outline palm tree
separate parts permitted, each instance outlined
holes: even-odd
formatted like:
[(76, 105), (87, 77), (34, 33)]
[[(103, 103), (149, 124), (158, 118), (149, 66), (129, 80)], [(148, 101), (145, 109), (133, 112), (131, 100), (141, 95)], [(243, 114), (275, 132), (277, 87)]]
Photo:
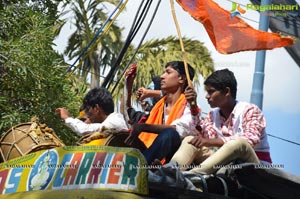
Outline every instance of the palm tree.
[[(183, 60), (179, 40), (173, 36), (170, 36), (164, 39), (158, 39), (150, 40), (143, 44), (138, 51), (132, 63), (137, 63), (138, 70), (138, 74), (135, 80), (134, 90), (140, 87), (150, 85), (148, 84), (152, 81), (152, 77), (162, 74), (165, 64), (170, 61), (179, 60)], [(183, 42), (185, 45), (185, 49), (187, 58), (187, 62), (194, 68), (196, 72), (193, 82), (194, 87), (199, 85), (199, 75), (201, 75), (205, 78), (209, 75), (214, 71), (213, 61), (209, 54), (208, 50), (200, 41), (186, 38), (183, 38)], [(113, 96), (116, 101), (121, 98), (123, 93), (124, 81), (121, 80), (118, 85), (112, 85), (110, 89), (113, 91)], [(123, 76), (124, 66), (125, 64), (121, 64), (121, 68), (118, 72), (117, 78), (122, 80)], [(133, 53), (135, 49), (132, 46), (128, 51), (126, 57), (130, 57)], [(123, 63), (125, 62), (129, 59), (124, 57)]]
[[(101, 1), (103, 0), (91, 0), (87, 1), (83, 0), (74, 0), (70, 6), (71, 10), (74, 14), (74, 19), (76, 28), (69, 38), (68, 45), (64, 53), (66, 55), (71, 59), (77, 58), (93, 38), (103, 23), (107, 18), (107, 3), (113, 5), (117, 5), (117, 1), (111, 0)], [(121, 34), (121, 28), (115, 25), (112, 25), (106, 35), (99, 40), (96, 41), (81, 58), (78, 65), (72, 71), (78, 76), (86, 80), (88, 79), (88, 75), (91, 74), (91, 88), (96, 87), (100, 85), (100, 76), (104, 74), (107, 67), (112, 65), (116, 58), (118, 50), (122, 47)]]

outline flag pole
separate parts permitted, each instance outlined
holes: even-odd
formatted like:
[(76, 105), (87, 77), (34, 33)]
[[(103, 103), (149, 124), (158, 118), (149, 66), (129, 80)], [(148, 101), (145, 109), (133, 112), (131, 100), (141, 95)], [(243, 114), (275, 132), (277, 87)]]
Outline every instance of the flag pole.
[(180, 29), (176, 15), (174, 5), (174, 1), (172, 0), (170, 0), (171, 8), (173, 17), (175, 24), (179, 39), (182, 53), (183, 60), (184, 64), (185, 72), (187, 80), (189, 86), (193, 85), (192, 84), (189, 73), (187, 63), (187, 58), (185, 52), (184, 45), (183, 43)]
[[(252, 89), (251, 94), (251, 98), (250, 102), (257, 105), (261, 110), (263, 106), (263, 94), (264, 76), (265, 76), (264, 72), (265, 62), (266, 52), (265, 50), (261, 50), (256, 52), (255, 69), (255, 71), (253, 77)], [(259, 30), (265, 31), (268, 32), (269, 22), (269, 11), (267, 10), (263, 12), (260, 12), (259, 26)], [(271, 0), (261, 0), (261, 6), (269, 5), (271, 4)]]

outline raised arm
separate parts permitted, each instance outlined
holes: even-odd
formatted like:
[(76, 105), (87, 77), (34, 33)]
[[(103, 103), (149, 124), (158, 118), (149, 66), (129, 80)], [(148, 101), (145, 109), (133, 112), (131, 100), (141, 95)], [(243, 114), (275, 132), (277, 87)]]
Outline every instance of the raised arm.
[(160, 90), (155, 90), (149, 89), (142, 87), (138, 89), (136, 93), (137, 97), (137, 100), (143, 101), (145, 99), (149, 97), (157, 97), (159, 98), (163, 96), (163, 92)]
[(133, 85), (133, 83), (136, 77), (137, 73), (136, 72), (136, 68), (137, 70), (136, 64), (133, 64), (127, 72), (126, 70), (125, 77), (124, 94), (122, 97), (122, 99), (120, 105), (120, 112), (123, 114), (127, 114), (127, 109), (132, 107), (131, 104), (131, 100)]

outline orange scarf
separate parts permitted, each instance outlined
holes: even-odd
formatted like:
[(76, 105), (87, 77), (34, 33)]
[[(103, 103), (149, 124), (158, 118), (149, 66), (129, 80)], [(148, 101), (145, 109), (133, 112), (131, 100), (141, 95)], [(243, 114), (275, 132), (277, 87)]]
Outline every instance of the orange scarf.
[[(160, 99), (152, 109), (150, 114), (148, 118), (145, 123), (150, 124), (156, 124), (158, 125), (163, 124), (164, 111), (164, 107), (166, 99), (165, 95), (162, 99)], [(183, 114), (187, 101), (184, 94), (181, 94), (180, 96), (173, 107), (170, 113), (166, 122), (165, 123), (166, 125), (170, 125), (174, 120), (180, 118)], [(143, 132), (139, 135), (140, 140), (145, 144), (147, 148), (149, 148), (158, 135), (158, 134), (153, 133)]]

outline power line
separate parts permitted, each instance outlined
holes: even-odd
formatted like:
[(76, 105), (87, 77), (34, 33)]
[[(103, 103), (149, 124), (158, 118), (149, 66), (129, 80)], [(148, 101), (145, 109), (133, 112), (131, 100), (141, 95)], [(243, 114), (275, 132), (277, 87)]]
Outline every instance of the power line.
[[(295, 142), (281, 137), (270, 134), (266, 134), (269, 136), (283, 141), (288, 142), (292, 144), (294, 144), (300, 146), (300, 143)], [(209, 114), (207, 113), (209, 112), (203, 112), (202, 110), (202, 114), (205, 115)], [(103, 78), (105, 76), (100, 75), (98, 76)], [(78, 68), (78, 70), (82, 70), (84, 69)], [(95, 73), (91, 72), (89, 73), (93, 74)], [(72, 64), (67, 64), (70, 65)], [(114, 82), (116, 82), (115, 80)]]
[(286, 139), (281, 137), (270, 134), (267, 134), (268, 136), (276, 138), (281, 140), (284, 141), (294, 144), (300, 146), (300, 143), (299, 143), (292, 141)]
[[(295, 142), (281, 137), (270, 134), (266, 134), (269, 136), (283, 141), (293, 144), (300, 146), (300, 143)], [(255, 23), (259, 23), (259, 22), (253, 19), (242, 16), (240, 17), (249, 21), (251, 21)], [(274, 19), (282, 22), (282, 20), (280, 18), (272, 17)], [(288, 33), (284, 31), (281, 31), (284, 33), (295, 36), (296, 35), (294, 35), (290, 33)], [(296, 24), (298, 28), (299, 22), (298, 24), (296, 20)], [(226, 1), (233, 2), (235, 1), (229, 0)], [(289, 16), (295, 18), (297, 17), (291, 16)], [(137, 31), (136, 29), (136, 32), (133, 34), (135, 35)], [(203, 114), (208, 114), (204, 112), (203, 112)], [(247, 6), (240, 4), (245, 7)], [(83, 69), (78, 69), (81, 70), (83, 71)], [(102, 76), (100, 75), (100, 77), (104, 77)], [(91, 74), (93, 73), (91, 72), (90, 72)], [(289, 22), (288, 23), (291, 25)]]
[[(266, 134), (269, 136), (274, 138), (279, 139), (283, 141), (290, 142), (288, 143), (294, 144), (300, 146), (300, 143), (295, 142), (281, 137), (270, 134)], [(207, 115), (208, 113), (207, 112), (203, 112), (202, 110), (202, 114)]]
[(119, 64), (120, 64), (125, 54), (125, 53), (129, 47), (130, 44), (136, 35), (145, 19), (146, 16), (152, 3), (152, 0), (147, 0), (146, 3), (143, 0), (141, 3), (138, 10), (137, 11), (133, 22), (127, 37), (123, 46), (117, 57), (117, 58), (107, 75), (102, 84), (102, 87), (104, 87), (108, 88), (112, 82), (111, 81), (115, 74), (119, 69), (120, 68)]
[(117, 5), (113, 11), (109, 16), (104, 23), (98, 30), (92, 39), (79, 55), (72, 65), (67, 69), (67, 72), (70, 72), (71, 70), (80, 59), (87, 51), (90, 47), (97, 39), (97, 38), (102, 32), (104, 28), (111, 20), (111, 19), (116, 11), (117, 11), (119, 7), (120, 8), (123, 2), (123, 0), (121, 0), (118, 5)]
[(137, 53), (140, 48), (140, 47), (146, 36), (152, 24), (154, 17), (155, 17), (159, 7), (161, 0), (158, 1), (152, 16), (146, 29), (136, 49), (130, 60), (128, 62), (124, 69), (121, 73), (121, 77), (117, 80), (117, 82), (113, 88), (111, 92), (113, 93), (117, 85), (121, 79), (122, 77), (125, 73), (125, 72), (128, 68), (132, 61), (133, 61), (134, 57)]

